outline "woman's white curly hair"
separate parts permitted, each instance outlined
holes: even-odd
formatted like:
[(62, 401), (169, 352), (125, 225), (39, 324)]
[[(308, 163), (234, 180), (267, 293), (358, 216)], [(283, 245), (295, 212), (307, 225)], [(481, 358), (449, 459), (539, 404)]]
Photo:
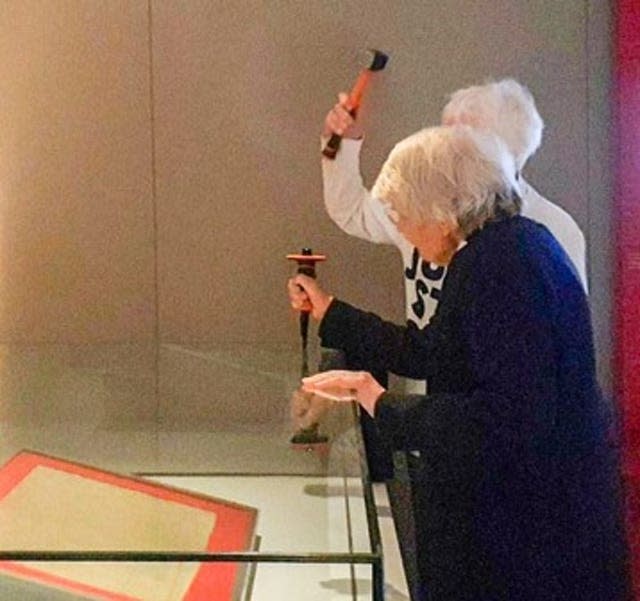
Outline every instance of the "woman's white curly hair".
[(513, 79), (504, 79), (499, 81), (465, 88), (453, 93), (442, 114), (443, 125), (466, 124), (476, 128), (486, 129), (499, 136), (505, 143), (514, 156), (518, 172), (540, 146), (544, 124), (536, 108), (534, 100), (528, 89)]
[(433, 220), (457, 224), (465, 237), (499, 215), (518, 214), (521, 205), (513, 156), (498, 137), (488, 132), (463, 125), (426, 128), (408, 137), (395, 146), (383, 166), (372, 191), (374, 196), (386, 203), (398, 214), (417, 224)]

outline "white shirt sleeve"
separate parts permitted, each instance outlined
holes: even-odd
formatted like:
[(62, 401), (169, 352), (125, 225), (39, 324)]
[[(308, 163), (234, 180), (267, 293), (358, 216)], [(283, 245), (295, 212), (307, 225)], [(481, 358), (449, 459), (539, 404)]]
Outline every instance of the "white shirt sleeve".
[(584, 235), (571, 215), (560, 207), (540, 195), (529, 183), (521, 179), (521, 187), (523, 195), (523, 215), (532, 219), (546, 226), (562, 246), (574, 265), (586, 292), (588, 293), (588, 281), (586, 259), (586, 244)]
[(393, 223), (388, 219), (383, 202), (372, 196), (370, 192), (364, 185), (360, 171), (359, 158), (362, 140), (344, 139), (334, 161), (323, 157), (322, 162), (323, 186), (325, 207), (330, 218), (346, 233), (374, 243), (389, 244), (402, 246), (403, 240)]

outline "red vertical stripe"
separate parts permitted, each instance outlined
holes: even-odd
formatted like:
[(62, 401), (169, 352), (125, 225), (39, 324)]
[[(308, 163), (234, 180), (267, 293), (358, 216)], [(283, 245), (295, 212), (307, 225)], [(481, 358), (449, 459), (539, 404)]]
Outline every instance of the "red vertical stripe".
[[(638, 443), (640, 434), (640, 2), (636, 0), (618, 0), (616, 48), (616, 78), (618, 142), (616, 204), (617, 237), (616, 310), (616, 375), (617, 391), (625, 412), (625, 427), (631, 441)], [(635, 444), (628, 449), (627, 457), (634, 467), (640, 467), (640, 447)]]
[(624, 423), (624, 447), (625, 470), (628, 480), (628, 524), (631, 547), (636, 598), (640, 600), (640, 0), (617, 0), (616, 9), (615, 65), (617, 134), (616, 213), (616, 251), (617, 265), (615, 277), (615, 340), (616, 372), (615, 377), (617, 397), (621, 403)]

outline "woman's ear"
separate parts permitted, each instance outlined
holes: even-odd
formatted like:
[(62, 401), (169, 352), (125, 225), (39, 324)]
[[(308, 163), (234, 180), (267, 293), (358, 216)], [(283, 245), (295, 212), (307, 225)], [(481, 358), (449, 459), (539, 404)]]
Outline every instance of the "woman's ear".
[(455, 241), (457, 245), (457, 243), (464, 239), (461, 228), (458, 223), (452, 220), (447, 220), (445, 221), (439, 221), (438, 226), (442, 235), (446, 238)]
[(452, 225), (450, 222), (446, 221), (437, 221), (438, 229), (439, 229), (441, 233), (444, 237), (448, 237), (452, 231)]
[(443, 236), (448, 237), (455, 233), (459, 231), (459, 227), (457, 223), (451, 220), (446, 220), (442, 221), (437, 221), (438, 227)]

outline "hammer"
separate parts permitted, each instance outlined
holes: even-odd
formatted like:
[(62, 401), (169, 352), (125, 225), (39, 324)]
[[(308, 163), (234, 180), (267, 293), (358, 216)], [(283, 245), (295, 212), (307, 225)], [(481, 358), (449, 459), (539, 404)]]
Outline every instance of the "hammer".
[[(368, 66), (361, 71), (349, 95), (348, 102), (348, 111), (354, 119), (361, 102), (364, 92), (370, 81), (373, 73), (384, 69), (388, 60), (388, 55), (378, 50), (372, 49), (367, 51), (368, 57)], [(334, 159), (340, 147), (342, 137), (334, 132), (321, 153), (329, 159)]]

